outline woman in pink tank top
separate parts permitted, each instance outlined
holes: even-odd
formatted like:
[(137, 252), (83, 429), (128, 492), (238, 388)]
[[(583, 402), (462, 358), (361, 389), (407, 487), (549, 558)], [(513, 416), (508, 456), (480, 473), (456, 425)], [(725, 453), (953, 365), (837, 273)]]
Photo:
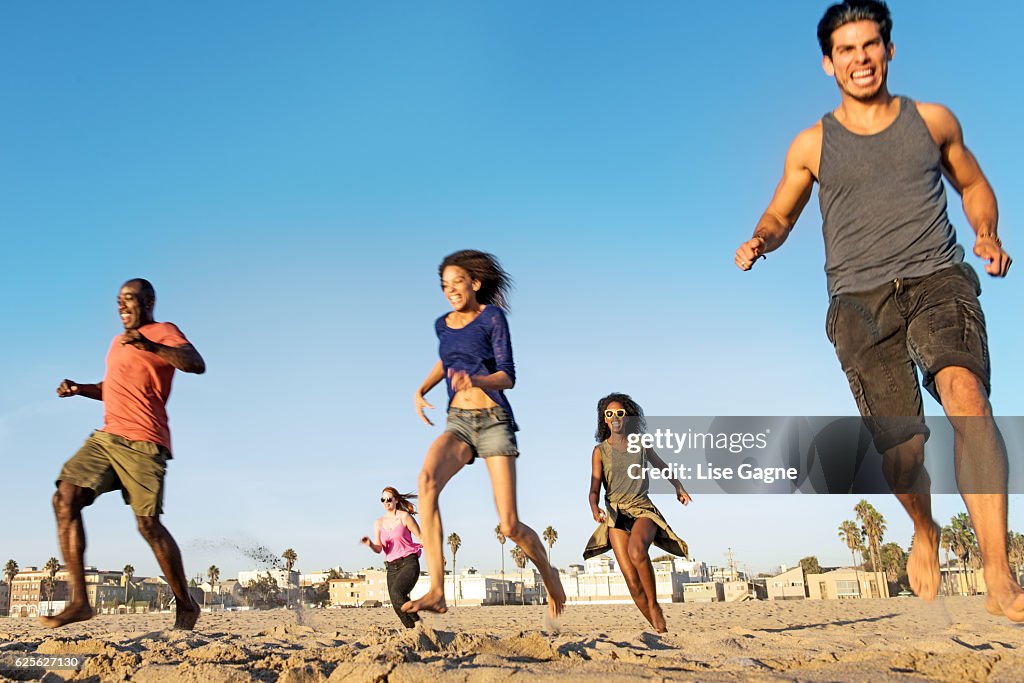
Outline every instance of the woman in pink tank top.
[(376, 553), (384, 552), (389, 596), (394, 610), (406, 628), (413, 628), (420, 617), (414, 613), (403, 612), (400, 607), (409, 601), (411, 592), (420, 576), (419, 558), (423, 547), (413, 540), (413, 535), (420, 538), (420, 528), (414, 517), (416, 511), (410, 499), (417, 497), (411, 494), (401, 494), (393, 487), (386, 487), (382, 492), (380, 500), (385, 509), (385, 514), (376, 520), (373, 539), (365, 535), (360, 541)]

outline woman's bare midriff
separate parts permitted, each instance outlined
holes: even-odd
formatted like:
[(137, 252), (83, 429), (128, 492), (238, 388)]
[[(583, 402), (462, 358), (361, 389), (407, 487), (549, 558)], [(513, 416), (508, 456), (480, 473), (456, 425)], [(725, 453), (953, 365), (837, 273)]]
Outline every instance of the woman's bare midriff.
[(497, 405), (483, 390), (477, 387), (470, 389), (457, 392), (450, 403), (451, 408), (466, 409), (483, 409), (497, 407)]

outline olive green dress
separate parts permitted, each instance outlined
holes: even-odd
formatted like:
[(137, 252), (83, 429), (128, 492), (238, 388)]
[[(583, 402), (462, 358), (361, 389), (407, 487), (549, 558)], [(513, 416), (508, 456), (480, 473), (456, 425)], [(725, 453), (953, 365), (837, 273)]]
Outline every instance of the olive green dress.
[(600, 524), (589, 540), (583, 554), (584, 560), (602, 554), (611, 549), (608, 529), (616, 527), (616, 521), (623, 517), (622, 522), (644, 518), (651, 519), (659, 528), (653, 544), (665, 551), (677, 556), (688, 557), (688, 545), (675, 534), (648, 496), (649, 482), (647, 478), (631, 478), (628, 473), (631, 465), (638, 465), (646, 470), (647, 464), (647, 450), (635, 454), (613, 448), (606, 440), (597, 445), (601, 456), (605, 493), (606, 521)]

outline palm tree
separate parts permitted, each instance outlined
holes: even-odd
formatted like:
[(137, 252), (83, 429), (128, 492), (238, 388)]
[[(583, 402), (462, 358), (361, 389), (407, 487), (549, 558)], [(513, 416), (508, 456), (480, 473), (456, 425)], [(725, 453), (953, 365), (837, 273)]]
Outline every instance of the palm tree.
[(128, 592), (131, 580), (135, 572), (135, 568), (130, 564), (126, 564), (123, 570), (123, 574), (125, 578), (125, 604), (127, 607), (128, 599)]
[(289, 548), (283, 552), (281, 557), (285, 560), (285, 568), (289, 575), (298, 559), (297, 553), (293, 549)]
[(1024, 534), (1010, 530), (1008, 533), (1008, 547), (1009, 563), (1015, 567), (1014, 577), (1019, 580), (1021, 569), (1021, 565), (1024, 564)]
[(862, 547), (862, 533), (860, 528), (853, 520), (846, 520), (839, 526), (839, 538), (844, 541), (851, 553), (851, 557), (853, 561), (856, 580), (858, 591), (858, 597), (861, 597), (859, 578), (856, 565), (856, 551)]
[(506, 541), (506, 536), (502, 533), (500, 524), (495, 527), (495, 534), (501, 548), (501, 574), (502, 580), (501, 587), (502, 601), (503, 607), (506, 603), (505, 590), (505, 573), (504, 552), (503, 547)]
[(526, 554), (517, 544), (509, 551), (515, 563), (520, 568), (520, 583), (522, 591), (521, 603), (525, 606), (525, 585), (523, 582), (523, 570), (525, 567), (527, 562), (527, 558)]
[(548, 547), (548, 561), (550, 564), (550, 553), (553, 546), (558, 541), (558, 532), (550, 525), (544, 529), (542, 536)]
[(291, 577), (290, 575), (295, 564), (297, 562), (298, 556), (295, 550), (291, 548), (288, 548), (283, 552), (281, 557), (285, 560), (285, 568), (288, 575), (286, 579), (286, 605), (290, 607), (292, 594), (291, 585)]
[(10, 605), (14, 595), (13, 588), (13, 580), (19, 571), (19, 564), (14, 560), (9, 558), (4, 567), (3, 574), (9, 585), (8, 614), (10, 614)]
[(47, 577), (44, 581), (44, 587), (48, 600), (48, 613), (52, 615), (52, 601), (56, 586), (56, 575), (60, 568), (60, 563), (57, 558), (51, 557), (44, 566), (47, 573)]
[(946, 595), (952, 595), (952, 581), (949, 569), (950, 564), (949, 559), (950, 553), (954, 546), (954, 535), (952, 527), (949, 524), (941, 528), (940, 535), (940, 546), (944, 552), (945, 558), (945, 565), (947, 569), (945, 575)]
[(971, 559), (972, 549), (976, 544), (976, 539), (970, 519), (967, 513), (960, 513), (951, 518), (951, 525), (955, 541), (953, 549), (959, 560), (965, 586), (970, 592), (970, 585), (966, 570), (966, 563)]
[(455, 605), (457, 606), (458, 591), (457, 583), (457, 578), (456, 555), (461, 546), (461, 539), (458, 534), (453, 532), (448, 536), (447, 540), (452, 552), (453, 566), (452, 576), (453, 578), (453, 600)]
[(864, 534), (867, 539), (872, 563), (872, 570), (877, 574), (881, 544), (886, 528), (884, 518), (870, 503), (862, 499), (854, 508), (857, 518), (861, 523)]
[[(209, 580), (211, 587), (211, 594), (215, 594), (216, 584), (219, 578), (220, 572), (219, 568), (212, 564), (208, 569), (207, 576)], [(204, 605), (205, 603), (205, 592), (204, 594)]]

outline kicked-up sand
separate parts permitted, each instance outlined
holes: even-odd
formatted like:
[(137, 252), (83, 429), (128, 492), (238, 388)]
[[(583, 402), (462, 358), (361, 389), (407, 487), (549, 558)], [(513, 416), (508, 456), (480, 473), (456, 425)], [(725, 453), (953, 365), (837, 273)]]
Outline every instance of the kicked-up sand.
[(428, 615), (423, 626), (407, 632), (389, 608), (263, 611), (203, 614), (195, 632), (172, 631), (173, 614), (102, 616), (54, 631), (27, 619), (0, 619), (0, 657), (9, 662), (14, 655), (89, 655), (80, 671), (5, 670), (0, 675), (5, 680), (243, 683), (253, 681), (292, 683), (385, 681), (389, 683), (525, 681), (815, 681), (995, 683), (1024, 680), (1024, 627), (985, 614), (982, 598), (942, 598), (930, 604), (914, 598), (875, 600), (663, 604), (670, 633), (654, 635), (633, 605), (569, 605), (556, 631), (544, 629), (545, 607), (454, 607), (446, 615)]

